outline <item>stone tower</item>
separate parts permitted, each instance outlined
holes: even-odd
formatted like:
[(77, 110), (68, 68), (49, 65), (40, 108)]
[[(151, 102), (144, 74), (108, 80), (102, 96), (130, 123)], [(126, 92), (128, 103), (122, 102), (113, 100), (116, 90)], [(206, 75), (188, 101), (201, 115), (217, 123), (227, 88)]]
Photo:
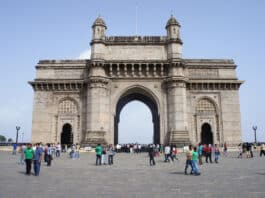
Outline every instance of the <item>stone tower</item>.
[(167, 89), (167, 95), (168, 107), (168, 133), (169, 137), (168, 142), (171, 144), (177, 144), (182, 143), (189, 144), (189, 136), (187, 128), (186, 101), (186, 85), (187, 79), (184, 75), (185, 65), (184, 61), (182, 59), (182, 42), (180, 36), (180, 25), (172, 14), (166, 25), (167, 35), (167, 49), (169, 65), (168, 75), (165, 80)]
[(91, 43), (91, 60), (90, 65), (88, 70), (87, 83), (87, 98), (86, 102), (87, 118), (86, 122), (87, 124), (85, 137), (82, 143), (85, 144), (92, 144), (94, 145), (98, 143), (106, 144), (105, 136), (109, 130), (109, 108), (110, 104), (109, 97), (109, 80), (106, 74), (104, 66), (105, 36), (106, 31), (107, 27), (103, 19), (99, 16), (95, 21), (92, 27), (93, 37)]

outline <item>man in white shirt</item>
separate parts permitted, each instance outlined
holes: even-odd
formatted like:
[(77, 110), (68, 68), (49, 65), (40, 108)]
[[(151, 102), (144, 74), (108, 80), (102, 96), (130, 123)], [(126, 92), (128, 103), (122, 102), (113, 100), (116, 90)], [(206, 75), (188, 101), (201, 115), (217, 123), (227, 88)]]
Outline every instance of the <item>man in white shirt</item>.
[(167, 145), (165, 147), (165, 154), (164, 152), (165, 156), (165, 161), (163, 162), (171, 162), (169, 161), (170, 151), (170, 147), (171, 146)]
[(61, 149), (61, 144), (58, 142), (56, 146), (56, 157), (60, 157)]

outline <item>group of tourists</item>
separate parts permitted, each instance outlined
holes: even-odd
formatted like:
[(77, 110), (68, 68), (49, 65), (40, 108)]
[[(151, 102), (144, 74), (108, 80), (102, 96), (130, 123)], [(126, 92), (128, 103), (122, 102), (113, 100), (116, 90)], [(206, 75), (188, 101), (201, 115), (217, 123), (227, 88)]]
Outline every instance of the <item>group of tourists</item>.
[[(24, 145), (21, 146), (21, 150), (18, 151), (21, 152), (21, 157), (22, 155), (25, 160), (26, 166), (26, 175), (31, 175), (32, 164), (33, 162), (34, 168), (34, 174), (35, 176), (39, 176), (41, 163), (43, 154), (42, 155), (43, 151), (42, 147), (40, 147), (40, 143), (38, 143), (34, 145), (34, 149), (32, 148), (32, 144), (28, 143), (26, 146)], [(19, 162), (22, 163), (22, 162), (23, 161)], [(23, 164), (24, 166), (24, 163)]]
[(197, 175), (201, 175), (200, 174), (198, 166), (198, 157), (199, 155), (197, 151), (197, 147), (196, 146), (192, 147), (192, 145), (189, 145), (189, 148), (187, 152), (186, 153), (186, 163), (184, 172), (186, 176), (187, 174), (188, 168), (190, 165), (191, 169), (190, 174), (193, 174), (197, 176)]
[[(241, 143), (238, 145), (238, 149), (239, 153), (238, 154), (238, 158), (244, 158), (242, 157), (249, 158), (253, 158), (254, 156), (253, 151), (255, 147), (256, 149), (256, 145), (255, 145), (251, 143), (247, 142), (245, 143)], [(265, 146), (263, 142), (260, 146), (260, 157), (265, 156)]]
[[(47, 165), (47, 166), (51, 166), (52, 160), (55, 158), (60, 158), (62, 152), (69, 152), (69, 159), (80, 159), (80, 147), (79, 143), (66, 146), (59, 143), (55, 144), (50, 144), (42, 145), (40, 142), (34, 145), (30, 144), (22, 144), (18, 146), (18, 151), (20, 155), (18, 163), (22, 165), (26, 164), (26, 174), (31, 175), (32, 163), (34, 168), (34, 175), (39, 176), (41, 164), (42, 159)], [(162, 145), (148, 144), (150, 145), (132, 144), (116, 145), (116, 147), (112, 146), (114, 145), (103, 146), (99, 144), (95, 147), (96, 159), (96, 165), (112, 165), (114, 162), (114, 157), (117, 152), (122, 152), (137, 153), (144, 151), (148, 153), (149, 159), (149, 166), (156, 166), (155, 158), (160, 156), (163, 152), (164, 156), (164, 162), (173, 162), (178, 159), (177, 157), (178, 151), (176, 146)], [(205, 163), (213, 163), (213, 158), (215, 163), (218, 163), (221, 152), (219, 147), (217, 144), (213, 145), (209, 144), (201, 144), (201, 143), (196, 146), (189, 145), (188, 149), (186, 151), (186, 160), (184, 172), (187, 176), (189, 167), (190, 167), (190, 174), (195, 175), (200, 175), (199, 165), (203, 165), (203, 158), (205, 158)], [(248, 143), (238, 144), (239, 152), (238, 158), (242, 158), (245, 154), (247, 158), (253, 157), (252, 149), (253, 145)], [(265, 156), (265, 145), (261, 143), (260, 150), (260, 157)], [(227, 151), (227, 147), (226, 142), (223, 146), (223, 155), (225, 158), (228, 154)], [(12, 153), (14, 154), (14, 150)]]
[[(213, 163), (212, 158), (213, 155), (215, 163), (218, 163), (219, 158), (220, 154), (220, 150), (218, 145), (216, 143), (213, 147), (211, 144), (204, 144), (199, 143), (198, 147), (190, 145), (186, 153), (186, 163), (184, 172), (187, 176), (188, 173), (187, 172), (189, 165), (191, 168), (190, 174), (199, 175), (200, 175), (200, 172), (198, 166), (203, 164), (203, 157), (205, 157), (205, 163)], [(227, 148), (225, 145), (224, 150), (224, 156), (227, 156)]]
[(96, 155), (96, 165), (100, 165), (104, 164), (105, 165), (110, 164), (108, 165), (113, 165), (113, 159), (116, 152), (115, 153), (115, 149), (112, 145), (106, 146), (108, 147), (103, 147), (99, 144), (98, 144), (95, 149)]
[(175, 159), (176, 161), (177, 159), (177, 150), (176, 146), (171, 146), (167, 145), (163, 148), (164, 147), (162, 146), (159, 147), (163, 149), (159, 149), (161, 150), (159, 151), (163, 152), (164, 149), (164, 162), (170, 162), (170, 159), (173, 163)]
[[(204, 155), (205, 159), (205, 163), (213, 163), (212, 157), (214, 156), (214, 159), (215, 163), (218, 163), (219, 157), (221, 153), (218, 145), (216, 143), (213, 147), (211, 144), (204, 144), (204, 145), (200, 143), (198, 147), (199, 163), (201, 166), (203, 163), (202, 158)], [(224, 156), (227, 156), (227, 148), (224, 147)]]
[[(150, 144), (144, 144), (134, 143), (130, 143), (128, 144), (117, 144), (115, 147), (116, 152), (121, 153), (119, 152), (130, 153), (136, 153), (136, 154), (144, 152), (148, 152), (150, 147)], [(153, 144), (152, 144), (156, 149), (160, 150), (160, 146), (162, 145), (156, 144), (157, 145)]]
[[(44, 145), (41, 143), (37, 143), (33, 145), (29, 143), (27, 144), (20, 144), (17, 149), (19, 154), (20, 152), (18, 164), (22, 165), (26, 164), (26, 174), (29, 175), (31, 174), (32, 164), (33, 162), (34, 168), (34, 174), (35, 176), (39, 176), (41, 164), (42, 159), (47, 165), (47, 166), (51, 166), (52, 162), (52, 161), (55, 157), (59, 158), (61, 154), (61, 152), (64, 152), (60, 143), (54, 144), (46, 143), (48, 144)], [(80, 159), (80, 146), (77, 142), (77, 144), (73, 144), (67, 148), (69, 148), (69, 157), (72, 159)], [(12, 155), (15, 151), (13, 146), (13, 150)], [(66, 148), (68, 147), (63, 147)]]

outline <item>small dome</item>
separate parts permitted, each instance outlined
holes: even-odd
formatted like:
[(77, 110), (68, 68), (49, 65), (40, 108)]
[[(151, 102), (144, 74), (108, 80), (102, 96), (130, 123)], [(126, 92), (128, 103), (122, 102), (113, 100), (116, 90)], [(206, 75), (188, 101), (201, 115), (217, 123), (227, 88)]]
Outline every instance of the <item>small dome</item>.
[(170, 18), (167, 22), (166, 27), (167, 28), (168, 26), (175, 25), (180, 26), (180, 25), (176, 19), (172, 14)]
[(99, 16), (95, 21), (93, 24), (92, 28), (95, 26), (105, 26), (103, 27), (107, 28), (105, 22), (101, 16)]

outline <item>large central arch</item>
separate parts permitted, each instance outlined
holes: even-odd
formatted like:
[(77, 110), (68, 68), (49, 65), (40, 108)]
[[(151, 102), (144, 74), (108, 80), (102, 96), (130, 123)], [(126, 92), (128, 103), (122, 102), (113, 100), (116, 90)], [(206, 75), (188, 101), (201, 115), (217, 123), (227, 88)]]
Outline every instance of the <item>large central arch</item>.
[(147, 105), (151, 111), (152, 116), (153, 128), (153, 143), (158, 144), (160, 144), (160, 119), (158, 111), (158, 107), (155, 101), (149, 96), (147, 96), (147, 95), (137, 91), (138, 92), (131, 92), (124, 95), (120, 98), (116, 106), (116, 113), (114, 117), (114, 144), (118, 144), (118, 138), (119, 134), (118, 130), (118, 126), (120, 119), (120, 114), (123, 107), (130, 102), (136, 100), (140, 101)]

